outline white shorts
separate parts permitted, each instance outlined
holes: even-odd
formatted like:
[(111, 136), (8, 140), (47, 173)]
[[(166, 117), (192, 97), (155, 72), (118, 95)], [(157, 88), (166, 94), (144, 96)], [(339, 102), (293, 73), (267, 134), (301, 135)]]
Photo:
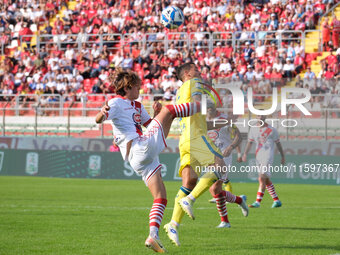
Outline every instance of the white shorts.
[(271, 163), (269, 162), (265, 164), (261, 163), (258, 160), (256, 163), (258, 173), (260, 174), (258, 175), (263, 174), (267, 176), (267, 177), (271, 177), (271, 173), (270, 166), (272, 165), (272, 161)]
[(128, 159), (130, 164), (136, 173), (142, 176), (144, 182), (147, 186), (150, 179), (157, 171), (161, 169), (161, 165), (159, 161), (159, 155), (165, 147), (167, 147), (163, 130), (162, 126), (157, 119), (153, 119), (148, 126), (146, 130), (142, 136), (138, 137), (133, 140), (131, 148)]

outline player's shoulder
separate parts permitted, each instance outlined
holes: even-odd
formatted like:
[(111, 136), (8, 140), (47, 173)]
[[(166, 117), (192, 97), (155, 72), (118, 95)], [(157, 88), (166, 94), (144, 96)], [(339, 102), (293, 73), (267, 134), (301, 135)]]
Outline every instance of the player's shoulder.
[(108, 101), (108, 105), (110, 106), (114, 106), (114, 105), (118, 106), (124, 104), (126, 104), (126, 99), (123, 97), (119, 95), (116, 96)]

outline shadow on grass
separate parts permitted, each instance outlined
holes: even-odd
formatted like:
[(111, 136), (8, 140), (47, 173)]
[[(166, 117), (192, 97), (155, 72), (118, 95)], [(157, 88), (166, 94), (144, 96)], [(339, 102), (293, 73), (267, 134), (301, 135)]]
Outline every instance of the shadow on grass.
[(329, 250), (340, 251), (340, 245), (329, 245), (319, 244), (316, 244), (312, 245), (294, 245), (290, 246), (286, 245), (279, 246), (281, 245), (272, 245), (267, 247), (261, 246), (263, 247), (256, 246), (252, 246), (246, 248), (253, 250), (257, 250), (274, 249), (272, 248), (279, 249), (296, 249), (315, 250)]
[(305, 227), (283, 227), (273, 226), (269, 226), (265, 228), (272, 229), (277, 229), (294, 230), (301, 230), (305, 231), (303, 230), (310, 231), (340, 231), (340, 228), (335, 228), (329, 227), (331, 228), (322, 227), (318, 228), (318, 227), (311, 228)]

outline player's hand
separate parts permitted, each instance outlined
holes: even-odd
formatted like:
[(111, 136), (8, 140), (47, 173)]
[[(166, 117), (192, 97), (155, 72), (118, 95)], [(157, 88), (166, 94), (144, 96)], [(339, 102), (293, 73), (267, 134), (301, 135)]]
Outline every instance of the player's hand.
[(108, 106), (108, 101), (105, 101), (105, 105), (101, 108), (101, 113), (105, 115), (107, 114), (110, 109), (109, 104)]
[(245, 154), (243, 154), (242, 159), (243, 162), (246, 162), (247, 160), (247, 155)]
[(162, 108), (162, 104), (161, 104), (157, 101), (155, 101), (152, 106), (154, 111), (154, 116), (155, 116), (160, 112)]
[(285, 157), (281, 157), (281, 164), (284, 165), (285, 163)]
[(231, 153), (233, 149), (232, 146), (228, 146), (223, 152), (223, 156), (226, 157), (228, 157)]

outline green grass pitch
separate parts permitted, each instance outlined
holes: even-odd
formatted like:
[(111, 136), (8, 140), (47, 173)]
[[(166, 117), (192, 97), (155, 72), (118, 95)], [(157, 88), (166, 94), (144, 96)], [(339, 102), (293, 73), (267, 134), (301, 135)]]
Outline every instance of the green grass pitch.
[[(154, 253), (143, 246), (148, 233), (148, 215), (153, 201), (143, 181), (68, 179), (25, 177), (0, 177), (0, 254), (8, 255), (13, 254), (152, 254)], [(181, 247), (172, 246), (162, 228), (160, 238), (170, 254), (333, 254), (340, 253), (340, 199), (339, 186), (330, 186), (277, 184), (276, 188), (283, 203), (283, 208), (270, 209), (272, 201), (266, 192), (261, 208), (251, 210), (248, 218), (243, 217), (239, 208), (234, 205), (227, 205), (232, 228), (228, 229), (216, 229), (219, 219), (215, 205), (207, 202), (210, 197), (207, 192), (195, 204), (196, 221), (192, 221), (185, 215), (180, 231)], [(180, 186), (180, 182), (166, 182), (168, 194), (168, 206), (165, 212), (162, 227), (171, 217), (175, 194)], [(234, 193), (248, 195), (248, 202), (253, 202), (257, 189), (257, 184), (233, 183)]]

